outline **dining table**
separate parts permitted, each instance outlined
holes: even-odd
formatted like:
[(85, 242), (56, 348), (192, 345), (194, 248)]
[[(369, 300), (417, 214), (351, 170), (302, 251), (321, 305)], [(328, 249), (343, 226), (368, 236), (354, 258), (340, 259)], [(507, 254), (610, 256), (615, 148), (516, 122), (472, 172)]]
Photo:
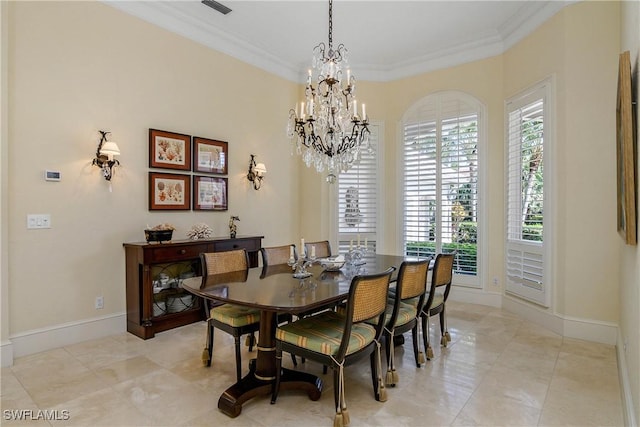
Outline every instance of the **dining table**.
[[(241, 412), (243, 403), (256, 396), (270, 394), (276, 377), (275, 333), (279, 314), (300, 315), (341, 303), (347, 298), (351, 282), (354, 276), (378, 273), (395, 266), (391, 281), (395, 281), (401, 263), (406, 260), (416, 260), (420, 258), (368, 253), (361, 258), (358, 265), (346, 264), (339, 269), (335, 268), (329, 271), (322, 265), (321, 260), (311, 260), (306, 270), (310, 275), (305, 278), (295, 278), (291, 267), (286, 264), (253, 268), (243, 271), (196, 277), (185, 279), (182, 284), (183, 289), (199, 297), (209, 300), (260, 309), (259, 339), (256, 347), (257, 356), (249, 362), (249, 373), (225, 390), (218, 400), (218, 410), (233, 418), (237, 417)], [(280, 390), (298, 390), (307, 393), (311, 400), (318, 400), (321, 395), (323, 383), (321, 378), (312, 374), (282, 367)]]

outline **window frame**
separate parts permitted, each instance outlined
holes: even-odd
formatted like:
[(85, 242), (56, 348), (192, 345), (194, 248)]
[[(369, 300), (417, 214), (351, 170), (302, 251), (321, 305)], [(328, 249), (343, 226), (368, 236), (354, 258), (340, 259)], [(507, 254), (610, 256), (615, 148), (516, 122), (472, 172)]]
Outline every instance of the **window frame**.
[[(484, 289), (486, 284), (485, 273), (487, 269), (487, 245), (486, 232), (488, 225), (485, 201), (488, 197), (487, 186), (487, 173), (486, 168), (487, 158), (486, 153), (488, 141), (488, 117), (487, 108), (481, 101), (470, 94), (459, 91), (452, 90), (435, 92), (423, 97), (408, 108), (403, 115), (397, 129), (398, 152), (397, 161), (398, 179), (397, 190), (397, 211), (400, 215), (397, 225), (397, 232), (396, 249), (398, 253), (404, 253), (405, 244), (404, 239), (405, 221), (404, 190), (405, 155), (404, 150), (404, 128), (407, 123), (415, 123), (420, 111), (437, 97), (441, 98), (437, 102), (447, 98), (454, 98), (470, 105), (477, 114), (477, 176), (478, 180), (477, 191), (477, 256), (476, 260), (477, 270), (476, 276), (454, 273), (452, 285), (462, 287)], [(421, 116), (421, 120), (429, 120), (429, 117)], [(442, 218), (437, 218), (438, 225)]]
[[(551, 75), (505, 100), (504, 105), (504, 178), (505, 194), (504, 213), (505, 217), (504, 226), (505, 235), (504, 270), (505, 283), (504, 290), (505, 295), (525, 300), (545, 308), (552, 308), (554, 287), (555, 267), (553, 262), (554, 244), (556, 240), (555, 225), (557, 216), (556, 195), (556, 187), (550, 183), (556, 182), (556, 168), (554, 160), (556, 156), (556, 118), (555, 95), (555, 76)], [(543, 204), (544, 208), (543, 227), (543, 243), (521, 239), (512, 241), (509, 236), (510, 215), (509, 210), (509, 178), (510, 122), (509, 117), (511, 113), (532, 103), (541, 98), (543, 102), (543, 159), (544, 187)], [(510, 282), (509, 275), (509, 250), (523, 251), (523, 255), (528, 249), (539, 250), (543, 264), (542, 281), (543, 290), (538, 290), (533, 287)]]
[[(378, 177), (376, 189), (376, 219), (375, 246), (369, 243), (369, 249), (375, 249), (377, 253), (378, 248), (385, 247), (384, 235), (385, 211), (381, 205), (384, 198), (384, 194), (383, 183), (385, 174), (384, 159), (384, 140), (385, 130), (384, 123), (380, 121), (371, 121), (369, 125), (370, 130), (377, 127), (377, 147), (376, 168)], [(353, 235), (353, 240), (355, 245), (358, 232), (350, 233), (340, 233), (339, 202), (339, 187), (340, 183), (339, 174), (335, 184), (330, 185), (329, 194), (330, 207), (329, 224), (330, 233), (331, 237), (332, 251), (337, 254), (340, 250), (340, 238), (341, 234)], [(370, 243), (372, 241), (370, 233), (361, 233), (361, 244), (367, 236)]]

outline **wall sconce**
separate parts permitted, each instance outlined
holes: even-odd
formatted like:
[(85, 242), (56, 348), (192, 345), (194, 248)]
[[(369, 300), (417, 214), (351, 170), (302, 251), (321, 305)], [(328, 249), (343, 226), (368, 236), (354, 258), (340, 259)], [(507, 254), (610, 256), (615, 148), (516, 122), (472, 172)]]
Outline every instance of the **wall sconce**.
[(120, 165), (119, 161), (114, 159), (114, 155), (120, 155), (120, 151), (118, 145), (112, 141), (107, 141), (107, 136), (111, 133), (106, 131), (99, 131), (101, 135), (100, 141), (96, 151), (96, 157), (93, 159), (92, 164), (102, 168), (103, 177), (109, 182), (113, 176), (112, 169), (115, 165)]
[(247, 179), (252, 182), (255, 190), (259, 190), (261, 186), (262, 180), (267, 172), (266, 168), (264, 163), (256, 163), (254, 159), (255, 156), (252, 153), (249, 165), (249, 169), (247, 175)]

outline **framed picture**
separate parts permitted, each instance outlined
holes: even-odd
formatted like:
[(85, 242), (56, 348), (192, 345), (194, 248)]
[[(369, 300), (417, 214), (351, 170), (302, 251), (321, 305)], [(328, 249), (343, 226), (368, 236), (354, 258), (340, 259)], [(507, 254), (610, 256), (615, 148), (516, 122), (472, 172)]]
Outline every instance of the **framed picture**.
[(228, 182), (227, 178), (193, 175), (193, 210), (214, 210), (223, 211), (228, 209), (228, 202), (227, 198), (228, 190)]
[(228, 143), (223, 141), (219, 141), (197, 137), (193, 137), (193, 171), (198, 172), (221, 174), (227, 174), (228, 156)]
[(149, 129), (149, 167), (158, 168), (173, 169), (191, 171), (191, 137), (187, 135), (154, 129)]
[(149, 210), (190, 210), (190, 196), (191, 192), (190, 183), (190, 175), (173, 174), (167, 173), (149, 172)]
[(637, 185), (635, 181), (636, 159), (636, 152), (634, 140), (632, 94), (631, 67), (629, 50), (620, 55), (619, 66), (617, 103), (616, 114), (617, 166), (617, 224), (618, 230), (627, 245), (637, 245), (637, 222), (636, 203)]

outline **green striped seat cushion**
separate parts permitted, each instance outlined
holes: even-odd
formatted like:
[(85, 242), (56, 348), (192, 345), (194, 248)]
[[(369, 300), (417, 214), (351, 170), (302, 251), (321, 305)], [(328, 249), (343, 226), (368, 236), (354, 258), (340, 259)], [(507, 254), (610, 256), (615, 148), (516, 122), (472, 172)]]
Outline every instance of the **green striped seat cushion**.
[(215, 320), (233, 327), (240, 327), (259, 322), (260, 318), (260, 310), (252, 308), (244, 307), (231, 304), (223, 304), (223, 305), (215, 307), (210, 310), (210, 317)]
[[(416, 317), (417, 312), (417, 308), (413, 305), (408, 303), (401, 302), (400, 305), (395, 325), (398, 326), (403, 325), (407, 323)], [(389, 322), (392, 314), (393, 306), (393, 302), (387, 305), (385, 316), (385, 325)], [(369, 323), (374, 324), (376, 323), (377, 319), (373, 319), (368, 321)]]
[[(345, 321), (344, 316), (332, 311), (326, 311), (314, 316), (310, 316), (276, 328), (276, 339), (315, 352), (327, 355), (335, 355), (341, 343)], [(352, 331), (347, 350), (347, 354), (351, 354), (365, 347), (375, 339), (375, 327), (365, 323), (353, 324)]]
[(438, 306), (442, 304), (444, 300), (444, 294), (442, 293), (437, 292), (434, 296), (434, 298), (430, 308), (433, 308)]

